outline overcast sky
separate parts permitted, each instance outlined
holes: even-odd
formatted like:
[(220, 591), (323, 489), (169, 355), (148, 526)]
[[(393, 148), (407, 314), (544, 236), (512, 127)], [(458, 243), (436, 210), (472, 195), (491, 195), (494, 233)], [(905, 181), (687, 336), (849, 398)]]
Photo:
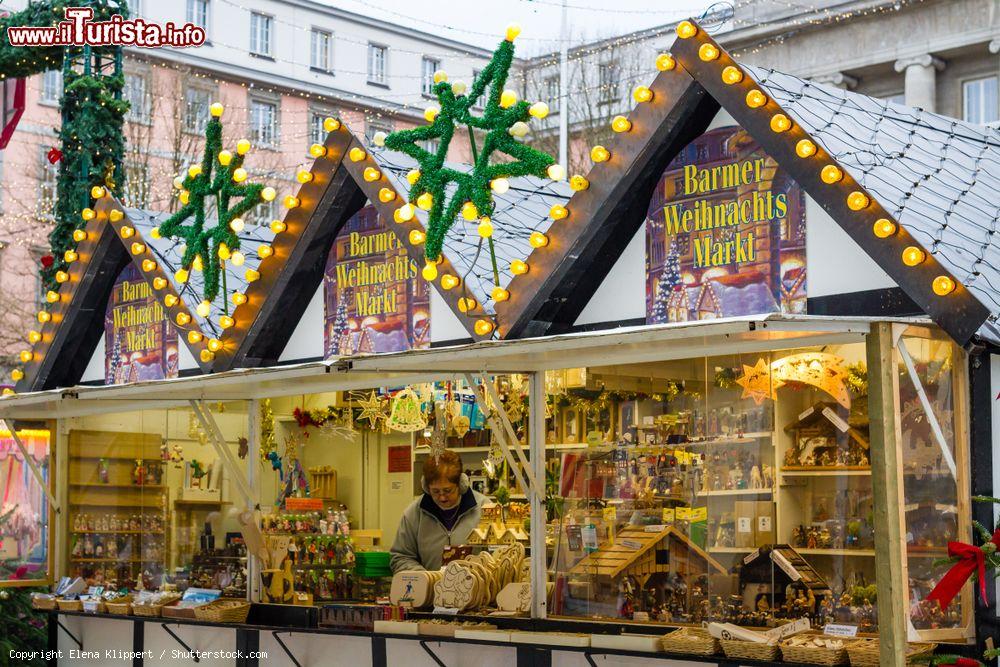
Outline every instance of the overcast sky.
[[(506, 24), (517, 21), (524, 30), (518, 40), (520, 55), (524, 56), (558, 49), (562, 0), (323, 0), (328, 4), (404, 26), (492, 49), (502, 35)], [(565, 0), (574, 41), (626, 33), (663, 24), (702, 13), (715, 0)]]

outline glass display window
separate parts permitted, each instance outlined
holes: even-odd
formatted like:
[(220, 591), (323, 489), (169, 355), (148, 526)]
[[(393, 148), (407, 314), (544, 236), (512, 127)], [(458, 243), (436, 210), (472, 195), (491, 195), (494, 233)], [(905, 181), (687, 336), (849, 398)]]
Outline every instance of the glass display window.
[[(50, 579), (50, 503), (46, 493), (50, 478), (50, 432), (46, 429), (23, 429), (18, 432), (24, 451), (20, 449), (9, 432), (0, 432), (0, 545), (0, 586), (38, 585)], [(42, 479), (41, 485), (35, 475), (35, 470)]]

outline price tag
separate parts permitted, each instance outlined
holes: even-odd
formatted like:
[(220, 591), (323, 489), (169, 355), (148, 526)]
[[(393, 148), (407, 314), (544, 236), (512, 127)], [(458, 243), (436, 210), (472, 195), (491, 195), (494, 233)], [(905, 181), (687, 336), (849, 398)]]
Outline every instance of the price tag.
[(846, 433), (849, 429), (849, 424), (846, 422), (830, 408), (827, 407), (823, 409), (822, 414), (841, 431)]
[(616, 521), (617, 517), (617, 508), (614, 506), (608, 506), (603, 509), (603, 519), (607, 522), (612, 522)]
[(856, 637), (858, 630), (858, 626), (838, 624), (828, 624), (824, 626), (824, 634), (839, 637)]
[(643, 545), (642, 543), (634, 540), (624, 539), (620, 541), (620, 545), (626, 548), (633, 550), (639, 550)]
[(433, 613), (437, 614), (450, 615), (457, 615), (460, 610), (456, 608), (451, 608), (435, 606), (433, 609)]
[(658, 533), (663, 531), (668, 527), (662, 524), (653, 524), (644, 526), (643, 531), (649, 533)]
[(703, 507), (692, 508), (689, 515), (689, 521), (694, 522), (703, 521), (707, 521), (707, 506)]
[(663, 507), (661, 511), (661, 516), (663, 523), (667, 524), (675, 522), (675, 512), (674, 508)]
[(592, 524), (581, 527), (581, 535), (584, 549), (588, 551), (597, 551), (598, 545), (596, 527)]
[(691, 514), (691, 508), (687, 507), (677, 507), (675, 510), (675, 515), (677, 520), (682, 521), (689, 521)]
[(750, 517), (739, 517), (737, 520), (737, 532), (742, 533), (749, 533), (753, 531), (752, 521)]
[(771, 530), (771, 517), (766, 515), (758, 517), (758, 530), (763, 532), (767, 532)]
[(798, 422), (804, 419), (813, 413), (815, 407), (809, 407), (798, 415)]

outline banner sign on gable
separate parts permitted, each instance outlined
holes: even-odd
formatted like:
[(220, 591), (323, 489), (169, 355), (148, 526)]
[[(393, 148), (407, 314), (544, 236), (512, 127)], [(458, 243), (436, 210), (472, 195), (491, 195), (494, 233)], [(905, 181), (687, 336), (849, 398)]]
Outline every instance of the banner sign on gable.
[(324, 281), (325, 325), (325, 349), (327, 358), (362, 353), (381, 353), (428, 347), (430, 343), (430, 316), (428, 285), (418, 275), (418, 268), (409, 257), (397, 237), (389, 231), (374, 207), (369, 205), (352, 217), (340, 232), (328, 257)]
[(168, 322), (165, 310), (134, 263), (129, 263), (119, 275), (115, 283), (105, 314), (105, 384), (118, 384), (177, 377), (179, 360), (177, 331)]
[(806, 309), (806, 233), (804, 197), (800, 188), (741, 127), (731, 126), (708, 131), (690, 143), (668, 166), (658, 184), (647, 213), (646, 280), (647, 323), (659, 323), (758, 314), (770, 312), (804, 313)]

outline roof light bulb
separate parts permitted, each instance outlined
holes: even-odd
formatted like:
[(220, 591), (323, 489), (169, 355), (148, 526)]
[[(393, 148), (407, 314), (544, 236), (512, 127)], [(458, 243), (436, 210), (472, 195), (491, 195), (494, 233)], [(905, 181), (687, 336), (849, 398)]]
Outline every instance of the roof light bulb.
[(208, 349), (213, 352), (216, 352), (222, 349), (223, 346), (220, 340), (214, 338), (208, 339), (207, 345)]
[(137, 255), (141, 254), (145, 252), (146, 248), (145, 244), (139, 242), (135, 242), (131, 244), (130, 249), (133, 255)]
[(59, 293), (50, 289), (46, 294), (46, 301), (49, 303), (54, 303), (59, 301)]
[(37, 318), (40, 323), (48, 323), (51, 319), (51, 314), (47, 311), (39, 311)]
[(119, 209), (112, 209), (109, 213), (109, 220), (112, 222), (118, 222), (124, 217), (124, 213)]
[(28, 334), (27, 339), (30, 344), (36, 344), (42, 339), (42, 335), (37, 331), (31, 330)]
[(156, 270), (157, 266), (156, 262), (154, 260), (147, 258), (142, 261), (141, 266), (143, 270), (148, 273)]
[(378, 196), (379, 200), (383, 203), (387, 203), (393, 201), (396, 197), (395, 191), (388, 187), (384, 187), (379, 190)]
[(64, 252), (64, 262), (71, 263), (77, 260), (79, 256), (77, 252), (73, 250), (68, 250)]
[(422, 269), (421, 274), (424, 280), (430, 282), (435, 280), (438, 276), (438, 270), (435, 264), (428, 261)]
[(164, 303), (166, 307), (171, 308), (178, 304), (179, 299), (176, 295), (172, 294), (168, 294), (164, 296)]
[(646, 86), (640, 85), (633, 90), (633, 99), (638, 103), (646, 103), (653, 99), (653, 92)]
[(181, 326), (185, 326), (189, 324), (191, 320), (190, 315), (183, 311), (177, 313), (175, 317), (176, 323)]
[(13, 369), (11, 372), (11, 378), (14, 382), (18, 382), (24, 378), (24, 372), (20, 369)]
[(549, 215), (553, 220), (560, 220), (565, 219), (568, 215), (568, 209), (564, 206), (560, 204), (555, 204), (550, 208)]
[(414, 219), (415, 213), (415, 209), (414, 205), (410, 203), (406, 203), (397, 209), (394, 214), (394, 218), (398, 216), (398, 222), (408, 222)]
[(91, 208), (87, 207), (82, 209), (81, 214), (82, 219), (88, 221), (93, 220), (96, 216), (96, 212)]
[(34, 356), (30, 350), (22, 350), (19, 355), (20, 360), (24, 363), (28, 363), (32, 361)]
[(358, 147), (353, 147), (349, 152), (349, 159), (353, 162), (359, 162), (365, 159), (366, 155), (366, 151), (362, 148)]
[(854, 211), (859, 211), (868, 207), (870, 203), (870, 199), (864, 192), (856, 191), (849, 194), (847, 198), (847, 204), (850, 209)]
[(843, 177), (843, 171), (836, 165), (830, 164), (823, 167), (820, 175), (823, 182), (827, 184), (833, 184), (839, 182)]
[(231, 295), (231, 299), (234, 304), (238, 306), (245, 304), (247, 301), (247, 296), (244, 294), (239, 292), (235, 292)]
[(886, 218), (879, 218), (873, 225), (873, 232), (877, 238), (887, 238), (896, 233), (897, 227), (894, 222)]
[(728, 85), (733, 85), (742, 81), (744, 77), (742, 70), (735, 66), (729, 65), (722, 70), (721, 77), (723, 82)]
[(698, 28), (690, 21), (685, 20), (680, 22), (677, 26), (676, 31), (679, 38), (686, 39), (692, 37), (698, 32)]
[(409, 242), (413, 245), (418, 245), (423, 244), (426, 238), (425, 233), (419, 230), (414, 229), (409, 232), (408, 237)]
[(287, 225), (281, 220), (275, 219), (270, 224), (270, 230), (275, 234), (279, 234), (287, 230)]
[(191, 330), (187, 333), (187, 339), (189, 343), (193, 345), (197, 344), (201, 342), (203, 338), (203, 333), (202, 335), (199, 331)]
[(596, 145), (591, 150), (590, 155), (593, 162), (598, 163), (607, 161), (610, 157), (610, 153), (603, 145)]
[(454, 288), (460, 284), (460, 279), (454, 275), (450, 274), (446, 274), (441, 277), (440, 285), (444, 290), (449, 290)]
[(770, 127), (773, 132), (779, 133), (784, 132), (790, 129), (792, 124), (790, 119), (785, 115), (780, 113), (773, 116), (770, 121)]
[(662, 53), (657, 56), (655, 62), (656, 68), (660, 71), (669, 71), (675, 69), (676, 65), (675, 59), (668, 53)]
[(153, 288), (158, 291), (164, 289), (168, 284), (166, 279), (162, 277), (158, 276), (153, 279)]
[(570, 186), (573, 191), (581, 191), (585, 190), (589, 188), (589, 181), (584, 176), (580, 175), (575, 175), (571, 177), (569, 182)]
[(69, 274), (66, 272), (61, 270), (56, 272), (55, 277), (56, 282), (61, 283), (67, 282), (69, 279)]
[(263, 244), (258, 247), (257, 253), (259, 258), (263, 260), (273, 255), (273, 248), (269, 245)]
[(815, 155), (817, 148), (815, 144), (810, 139), (802, 139), (796, 143), (795, 150), (796, 154), (801, 158), (807, 158)]
[(942, 275), (937, 277), (933, 280), (932, 287), (933, 291), (939, 296), (945, 296), (956, 290), (956, 282), (949, 276)]
[(206, 348), (201, 350), (199, 355), (202, 362), (207, 363), (213, 361), (215, 357), (214, 353)]
[(96, 185), (91, 188), (91, 197), (95, 199), (100, 199), (106, 194), (106, 190), (102, 186)]
[(748, 92), (745, 99), (747, 106), (751, 108), (758, 108), (764, 106), (767, 101), (766, 95), (758, 89), (753, 89)]
[(521, 260), (513, 260), (510, 265), (510, 270), (512, 274), (517, 275), (523, 275), (527, 273), (529, 269), (529, 265), (525, 262)]
[(510, 296), (509, 291), (501, 287), (497, 286), (492, 289), (491, 295), (494, 301), (499, 302), (503, 302), (508, 300)]
[(122, 226), (120, 229), (120, 233), (121, 237), (127, 239), (132, 237), (135, 233), (134, 227), (129, 226)]
[(477, 335), (482, 336), (489, 335), (493, 331), (495, 327), (492, 321), (485, 319), (478, 319), (474, 325), (474, 329)]
[(381, 172), (377, 169), (373, 167), (366, 167), (363, 172), (363, 177), (366, 182), (373, 182), (379, 180), (381, 177)]
[(309, 151), (310, 156), (317, 159), (326, 156), (327, 150), (325, 146), (319, 143), (315, 143), (310, 146)]
[(300, 199), (293, 195), (287, 195), (283, 201), (285, 207), (289, 209), (294, 209), (300, 205)]
[(87, 234), (85, 230), (81, 229), (77, 229), (73, 231), (72, 237), (75, 242), (79, 243), (87, 239)]
[(458, 307), (460, 311), (464, 313), (475, 309), (478, 304), (475, 298), (469, 297), (463, 297), (458, 300)]
[(255, 282), (260, 278), (261, 274), (256, 270), (251, 268), (246, 270), (244, 278), (248, 282)]
[(907, 246), (902, 252), (902, 261), (907, 266), (913, 267), (923, 262), (926, 258), (926, 253), (921, 248), (914, 246)]
[(228, 329), (234, 326), (235, 321), (232, 317), (227, 315), (222, 315), (219, 320), (220, 327), (223, 329)]
[(620, 133), (629, 131), (632, 127), (631, 121), (623, 115), (617, 115), (612, 121), (611, 126), (614, 131)]
[(338, 119), (330, 117), (326, 117), (323, 122), (323, 127), (325, 131), (330, 132), (336, 131), (340, 129), (341, 125), (340, 121)]
[(711, 43), (704, 43), (699, 48), (698, 53), (700, 60), (707, 62), (715, 60), (719, 57), (720, 53), (718, 47)]

